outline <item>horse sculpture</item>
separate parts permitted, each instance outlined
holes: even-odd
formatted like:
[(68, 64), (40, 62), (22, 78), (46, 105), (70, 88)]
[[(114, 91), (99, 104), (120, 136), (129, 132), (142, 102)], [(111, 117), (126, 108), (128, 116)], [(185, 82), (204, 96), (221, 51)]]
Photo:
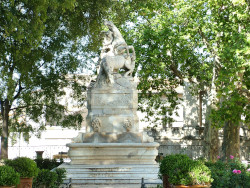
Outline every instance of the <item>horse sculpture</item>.
[(118, 69), (124, 69), (125, 71), (124, 77), (125, 76), (132, 76), (132, 72), (134, 71), (135, 65), (135, 54), (134, 49), (132, 46), (129, 48), (133, 49), (133, 52), (128, 54), (130, 55), (128, 56), (121, 55), (111, 56), (107, 56), (103, 58), (101, 63), (100, 72), (99, 74), (105, 74), (107, 78), (107, 81), (111, 83), (111, 84), (114, 83), (113, 75), (112, 75), (115, 71), (116, 73), (120, 70)]
[[(135, 65), (135, 51), (133, 46), (128, 46), (122, 36), (120, 32), (117, 28), (113, 23), (109, 21), (105, 21), (105, 25), (109, 28), (109, 31), (105, 32), (104, 31), (105, 36), (103, 46), (103, 48), (100, 56), (101, 62), (99, 74), (97, 80), (98, 82), (105, 74), (106, 80), (107, 82), (113, 84), (114, 82), (113, 75), (114, 71), (115, 73), (119, 72), (120, 68), (125, 70), (124, 76), (132, 76), (132, 72), (134, 71)], [(129, 52), (132, 50), (132, 53)]]

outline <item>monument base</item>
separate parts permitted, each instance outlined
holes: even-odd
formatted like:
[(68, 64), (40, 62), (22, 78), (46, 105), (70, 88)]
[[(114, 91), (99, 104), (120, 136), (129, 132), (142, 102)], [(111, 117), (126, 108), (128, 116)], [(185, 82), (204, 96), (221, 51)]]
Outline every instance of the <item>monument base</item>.
[(150, 180), (150, 182), (159, 182), (158, 177), (158, 164), (152, 165), (73, 165), (65, 163), (58, 168), (65, 168), (67, 172), (67, 179), (71, 178), (72, 186), (74, 188), (80, 188), (84, 187), (89, 188), (95, 188), (93, 187), (99, 188), (103, 187), (108, 188), (114, 188), (118, 187), (125, 188), (129, 187), (134, 188), (141, 188), (141, 179)]
[(122, 187), (140, 188), (141, 184), (141, 179), (152, 181), (152, 182), (159, 181), (158, 177), (159, 165), (155, 162), (155, 158), (158, 153), (156, 148), (160, 145), (157, 143), (72, 143), (67, 145), (69, 148), (69, 157), (71, 158), (71, 162), (60, 165), (59, 168), (65, 168), (67, 172), (67, 179), (71, 178), (73, 188), (87, 187), (92, 188), (105, 188)]

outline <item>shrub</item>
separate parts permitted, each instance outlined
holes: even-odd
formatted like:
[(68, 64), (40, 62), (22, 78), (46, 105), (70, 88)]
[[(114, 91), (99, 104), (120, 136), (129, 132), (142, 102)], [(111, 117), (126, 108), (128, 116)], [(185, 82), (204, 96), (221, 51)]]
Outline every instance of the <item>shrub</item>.
[(15, 185), (19, 184), (20, 180), (20, 174), (15, 171), (12, 167), (6, 165), (4, 166), (0, 166), (0, 186), (17, 186)]
[(30, 178), (31, 177), (36, 177), (38, 173), (38, 169), (36, 163), (32, 160), (28, 158), (24, 157), (20, 157), (12, 160), (7, 160), (6, 159), (5, 164), (14, 168), (20, 175), (20, 177)]
[(63, 179), (67, 178), (66, 177), (66, 170), (63, 168), (57, 168), (53, 171), (56, 172), (58, 176), (56, 184), (58, 185), (56, 186), (60, 186), (63, 182)]
[(57, 178), (58, 177), (57, 173), (53, 172), (49, 171), (51, 170), (46, 169), (42, 169), (40, 170), (39, 171), (38, 176), (34, 179), (33, 183), (33, 187), (36, 188), (45, 187), (56, 188), (56, 184)]
[(160, 174), (163, 175), (167, 175), (171, 173), (176, 169), (175, 165), (177, 165), (178, 161), (182, 161), (183, 163), (188, 162), (191, 160), (187, 155), (177, 154), (173, 155), (168, 155), (164, 157), (162, 161), (160, 161)]
[(160, 176), (165, 175), (167, 175), (169, 183), (175, 185), (181, 185), (179, 184), (185, 185), (206, 184), (212, 182), (211, 173), (210, 169), (207, 167), (205, 165), (202, 161), (195, 161), (191, 159), (186, 155), (180, 154), (177, 154), (173, 155), (169, 155), (165, 157), (164, 158), (160, 163)]
[(208, 162), (206, 164), (211, 170), (212, 177), (214, 180), (212, 184), (212, 187), (219, 188), (229, 187), (242, 188), (246, 188), (250, 187), (250, 172), (246, 169), (249, 169), (249, 164), (248, 166), (243, 164), (237, 159), (232, 158), (227, 162), (225, 162), (219, 159), (216, 163)]
[(56, 169), (53, 171), (51, 171), (47, 169), (40, 169), (38, 175), (34, 180), (33, 184), (33, 188), (43, 188), (41, 187), (47, 188), (45, 187), (54, 188), (58, 188), (61, 184), (63, 181), (63, 180), (65, 177), (66, 170), (64, 169)]
[(63, 161), (62, 159), (60, 162), (58, 162), (54, 159), (50, 160), (52, 159), (45, 159), (39, 158), (34, 160), (36, 163), (38, 168), (41, 169), (47, 169), (52, 170), (52, 169), (57, 167), (64, 162)]
[(191, 168), (189, 169), (190, 171), (188, 173), (191, 178), (192, 182), (191, 184), (194, 185), (198, 184), (201, 185), (210, 183), (214, 180), (211, 177), (211, 170), (203, 163), (205, 162), (199, 161), (193, 161), (193, 164), (190, 165)]

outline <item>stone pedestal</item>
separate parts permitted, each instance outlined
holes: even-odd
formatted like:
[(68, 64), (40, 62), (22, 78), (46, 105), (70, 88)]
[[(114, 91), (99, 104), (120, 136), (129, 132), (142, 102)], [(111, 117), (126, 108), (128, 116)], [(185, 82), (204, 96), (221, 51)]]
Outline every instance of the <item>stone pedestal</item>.
[(97, 119), (101, 122), (101, 126), (99, 132), (111, 132), (113, 133), (126, 132), (126, 127), (124, 127), (124, 123), (127, 121), (131, 122), (132, 125), (131, 130), (133, 132), (139, 132), (139, 119), (137, 115), (138, 101), (138, 94), (136, 88), (136, 84), (133, 80), (133, 78), (129, 77), (125, 78), (118, 74), (114, 74), (115, 83), (111, 85), (105, 85), (105, 87), (101, 87), (97, 84), (89, 88), (87, 92), (87, 106), (88, 110), (87, 123), (87, 132), (93, 132), (92, 120)]
[(156, 142), (144, 132), (139, 132), (139, 120), (137, 114), (137, 108), (138, 94), (136, 89), (136, 85), (132, 78), (126, 78), (119, 75), (114, 76), (115, 83), (111, 85), (107, 85), (101, 88), (98, 84), (93, 84), (88, 88), (87, 99), (88, 104), (87, 129), (86, 133), (81, 133), (68, 144), (69, 149), (68, 154), (71, 160), (70, 164), (63, 164), (58, 168), (65, 168), (67, 172), (67, 179), (72, 178), (72, 187), (113, 187), (130, 187), (139, 188), (141, 185), (141, 179), (153, 181), (158, 181), (158, 165), (155, 160), (158, 153), (157, 147), (160, 145)]
[[(107, 21), (106, 24), (110, 30), (104, 33), (106, 37), (104, 41), (103, 49), (100, 56), (101, 61), (99, 73), (96, 82), (90, 85), (87, 92), (87, 102), (88, 114), (86, 120), (86, 133), (79, 133), (77, 137), (72, 140), (72, 143), (68, 144), (69, 150), (68, 154), (71, 160), (70, 164), (64, 164), (59, 167), (67, 169), (67, 178), (72, 178), (72, 187), (105, 187), (114, 188), (121, 187), (125, 188), (132, 187), (141, 187), (141, 179), (153, 181), (158, 179), (158, 164), (154, 161), (158, 153), (157, 148), (159, 144), (155, 143), (153, 139), (143, 132), (139, 132), (139, 119), (137, 115), (138, 99), (137, 85), (132, 75), (135, 65), (135, 52), (133, 46), (128, 46), (118, 30), (112, 22)], [(118, 69), (123, 69), (125, 72), (121, 75)]]
[(158, 153), (158, 151), (156, 148), (160, 145), (157, 143), (72, 143), (66, 145), (70, 148), (68, 154), (71, 160), (70, 164), (75, 165), (80, 165), (78, 164), (87, 165), (120, 165), (133, 164), (152, 165), (156, 165), (155, 158)]
[[(59, 167), (67, 169), (68, 174), (67, 178), (72, 178), (72, 187), (77, 188), (141, 188), (141, 178), (150, 179), (151, 183), (159, 182), (157, 179), (158, 165), (77, 165), (63, 164)], [(156, 184), (149, 187), (156, 187)]]
[(69, 148), (69, 156), (71, 160), (70, 164), (64, 164), (59, 167), (67, 169), (67, 178), (72, 178), (72, 187), (97, 187), (95, 188), (104, 187), (114, 188), (119, 187), (128, 188), (126, 187), (140, 188), (141, 184), (141, 179), (143, 178), (147, 180), (156, 181), (158, 178), (158, 165), (155, 161), (155, 157), (158, 152), (156, 148), (160, 145), (157, 143), (97, 143), (93, 144), (87, 143), (72, 143), (67, 145)]

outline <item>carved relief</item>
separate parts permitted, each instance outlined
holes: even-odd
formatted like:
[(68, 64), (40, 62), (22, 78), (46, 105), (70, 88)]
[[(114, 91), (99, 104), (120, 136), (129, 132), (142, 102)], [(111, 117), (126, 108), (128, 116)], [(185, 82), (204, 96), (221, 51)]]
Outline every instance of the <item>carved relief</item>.
[(101, 122), (99, 118), (94, 118), (91, 123), (92, 128), (93, 126), (93, 131), (96, 132), (100, 132), (101, 124)]
[(127, 132), (130, 132), (132, 128), (132, 121), (129, 119), (125, 119), (124, 121), (124, 125), (123, 125)]
[(71, 139), (72, 143), (81, 143), (83, 140), (83, 133), (79, 132), (81, 133), (78, 133), (78, 135), (76, 137), (72, 138), (72, 141)]
[(154, 138), (147, 135), (147, 133), (143, 132), (143, 142), (145, 143), (149, 143), (154, 142)]
[(95, 95), (94, 98), (96, 100), (93, 100), (93, 105), (102, 106), (131, 106), (132, 101), (131, 99), (131, 95), (129, 94), (116, 94), (118, 95), (113, 95), (113, 97), (108, 97), (105, 95)]

